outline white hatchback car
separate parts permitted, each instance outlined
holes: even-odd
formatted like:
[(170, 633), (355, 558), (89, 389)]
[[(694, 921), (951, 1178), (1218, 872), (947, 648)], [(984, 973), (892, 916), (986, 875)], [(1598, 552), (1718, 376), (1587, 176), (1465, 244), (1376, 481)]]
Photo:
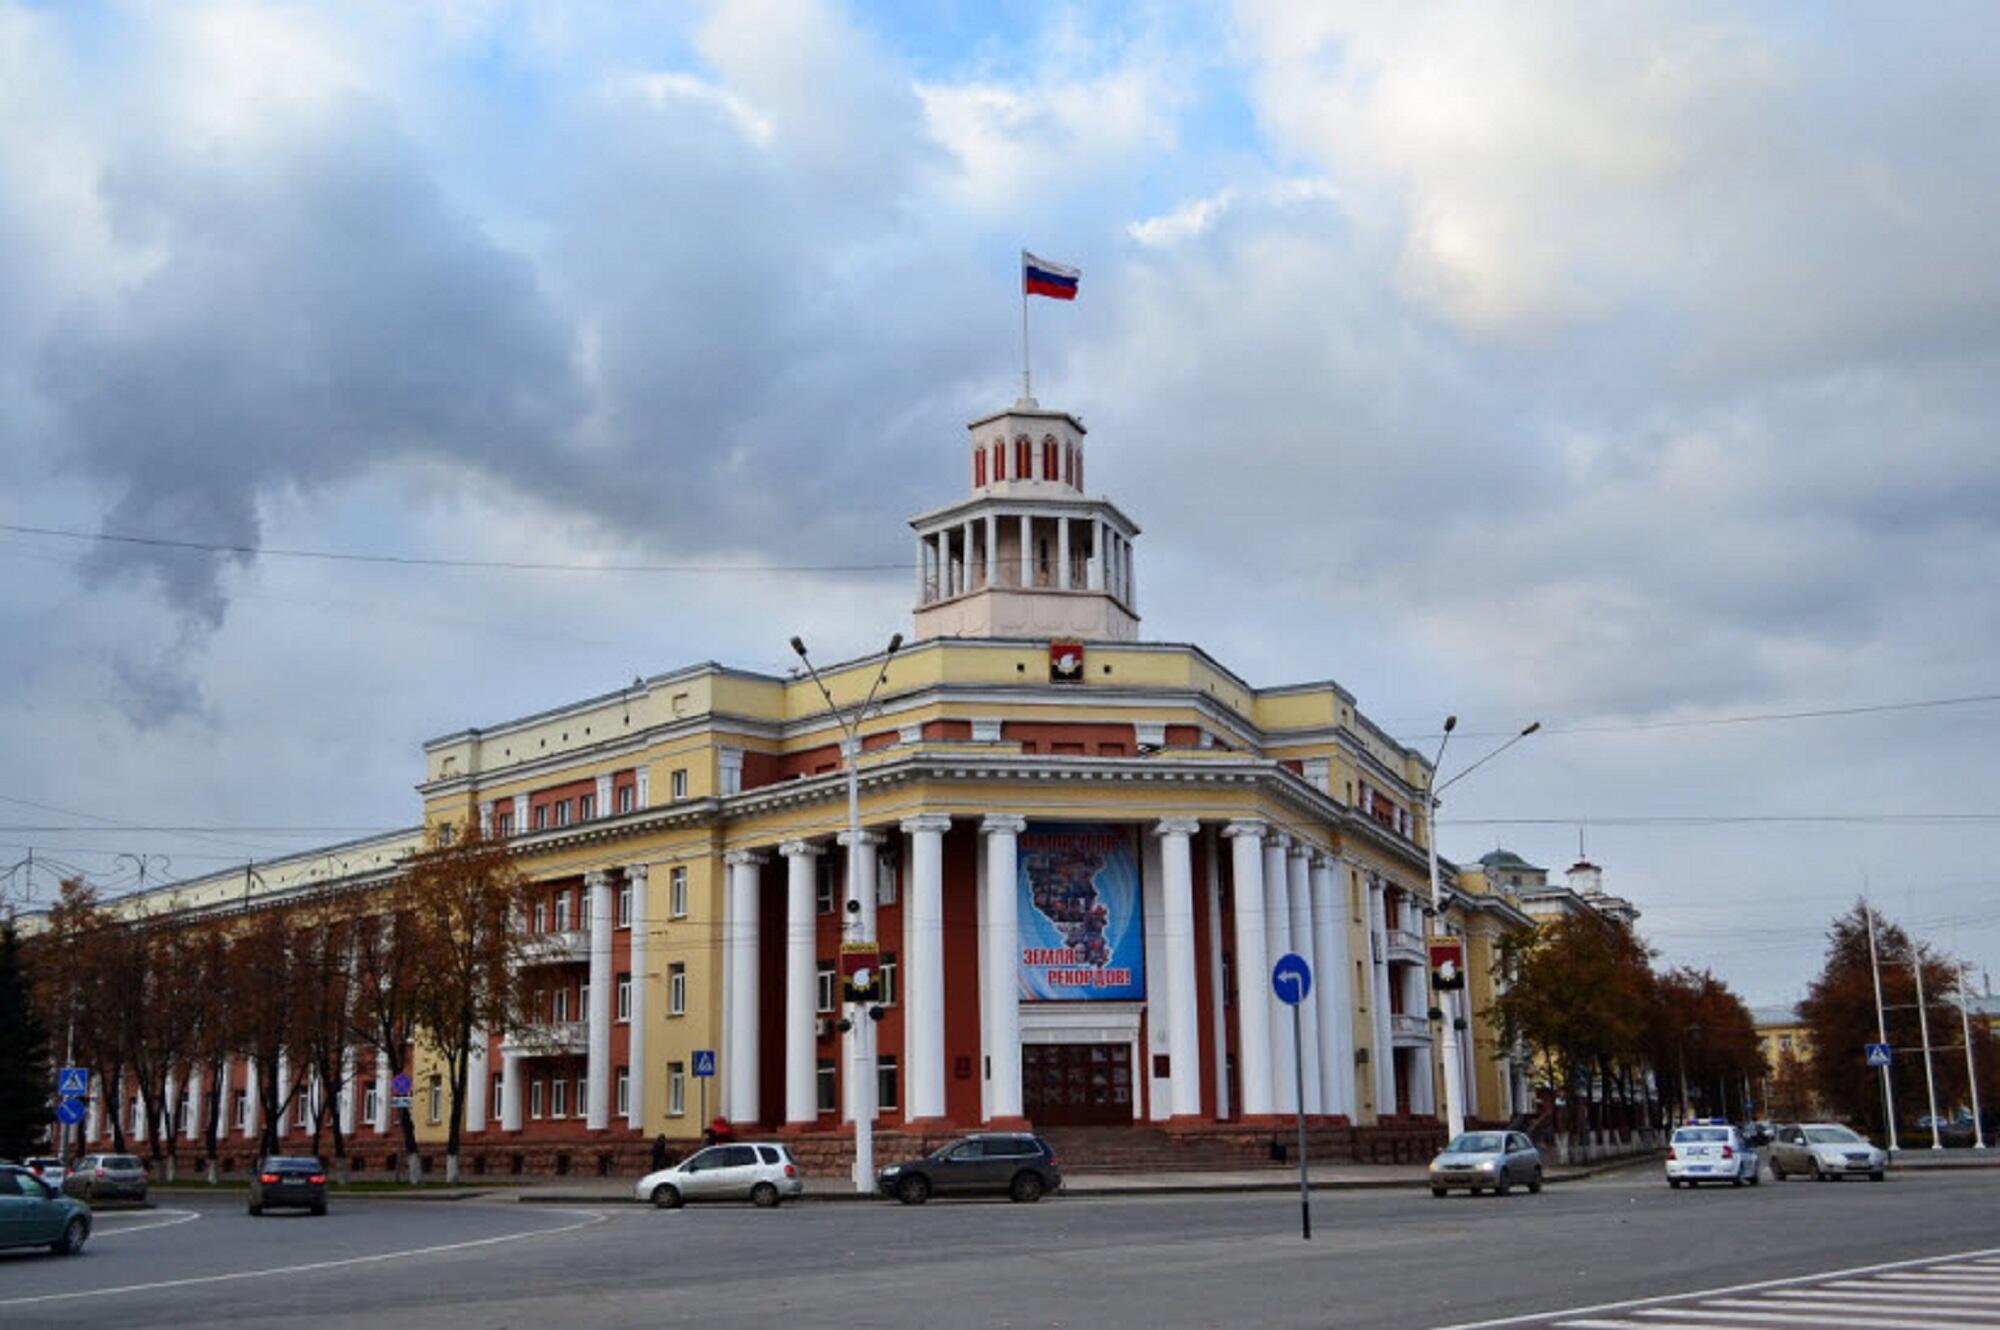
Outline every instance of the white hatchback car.
[(1723, 1121), (1682, 1126), (1673, 1132), (1665, 1166), (1668, 1185), (1677, 1189), (1685, 1183), (1691, 1187), (1703, 1182), (1729, 1182), (1732, 1186), (1759, 1185), (1760, 1163), (1756, 1150), (1745, 1146), (1736, 1127)]
[(747, 1200), (760, 1207), (774, 1207), (787, 1198), (796, 1198), (803, 1193), (803, 1178), (788, 1149), (782, 1145), (759, 1143), (751, 1144), (722, 1144), (706, 1147), (669, 1168), (646, 1175), (635, 1184), (635, 1198), (663, 1208), (676, 1208), (688, 1202), (715, 1200)]

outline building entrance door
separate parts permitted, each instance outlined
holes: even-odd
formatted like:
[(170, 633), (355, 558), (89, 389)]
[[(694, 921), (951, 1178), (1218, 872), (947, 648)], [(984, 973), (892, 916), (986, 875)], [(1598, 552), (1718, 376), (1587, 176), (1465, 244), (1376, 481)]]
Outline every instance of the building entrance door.
[(1024, 1110), (1033, 1123), (1051, 1126), (1129, 1124), (1133, 1119), (1133, 1071), (1129, 1044), (1058, 1044), (1024, 1044), (1022, 1052)]

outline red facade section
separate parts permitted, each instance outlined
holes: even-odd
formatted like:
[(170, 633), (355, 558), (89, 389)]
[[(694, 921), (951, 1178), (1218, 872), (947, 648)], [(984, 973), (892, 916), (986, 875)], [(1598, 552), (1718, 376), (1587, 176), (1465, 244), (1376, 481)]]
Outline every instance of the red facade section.
[(1135, 728), (1129, 724), (1077, 724), (1009, 721), (1002, 724), (1002, 741), (1021, 743), (1024, 753), (1037, 754), (1093, 756), (1128, 756), (1136, 750)]

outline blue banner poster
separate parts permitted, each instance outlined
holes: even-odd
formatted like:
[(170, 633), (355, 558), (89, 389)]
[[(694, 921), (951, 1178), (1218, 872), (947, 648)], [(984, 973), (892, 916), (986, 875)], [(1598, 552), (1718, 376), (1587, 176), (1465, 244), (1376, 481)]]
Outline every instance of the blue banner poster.
[(1018, 841), (1019, 926), (1021, 938), (1020, 980), (1024, 999), (1048, 1001), (1135, 1000), (1145, 998), (1143, 903), (1138, 857), (1131, 827), (1106, 824), (1029, 823)]

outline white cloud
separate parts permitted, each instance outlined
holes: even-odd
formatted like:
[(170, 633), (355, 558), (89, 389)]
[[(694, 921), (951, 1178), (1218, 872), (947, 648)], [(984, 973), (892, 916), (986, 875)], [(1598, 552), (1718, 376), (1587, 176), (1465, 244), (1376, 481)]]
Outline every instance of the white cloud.
[(639, 95), (658, 109), (677, 104), (706, 107), (719, 112), (751, 143), (761, 146), (769, 144), (776, 130), (771, 117), (744, 98), (720, 86), (683, 73), (662, 72), (627, 76), (613, 82), (614, 90)]

